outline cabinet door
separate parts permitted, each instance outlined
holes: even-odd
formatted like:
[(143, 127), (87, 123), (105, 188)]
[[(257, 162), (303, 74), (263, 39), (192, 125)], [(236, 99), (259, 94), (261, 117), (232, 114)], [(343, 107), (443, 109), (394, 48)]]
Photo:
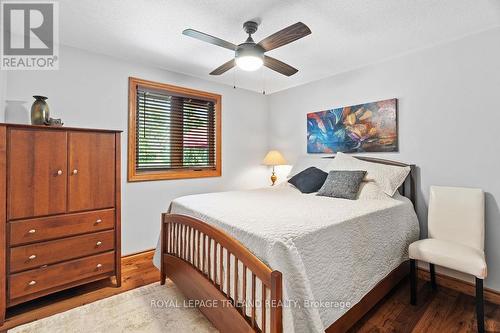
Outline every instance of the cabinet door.
[(72, 212), (79, 211), (113, 207), (115, 204), (115, 135), (106, 133), (76, 132), (69, 132), (69, 163), (68, 210)]
[(67, 133), (62, 131), (10, 129), (8, 140), (9, 144), (8, 167), (9, 219), (14, 219), (63, 213), (66, 211), (67, 185)]

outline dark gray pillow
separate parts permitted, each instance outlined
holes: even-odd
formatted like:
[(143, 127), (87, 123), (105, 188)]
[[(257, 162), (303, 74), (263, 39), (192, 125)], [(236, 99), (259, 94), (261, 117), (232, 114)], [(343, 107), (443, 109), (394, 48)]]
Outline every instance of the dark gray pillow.
[(341, 198), (353, 200), (356, 199), (360, 186), (367, 171), (343, 171), (333, 170), (328, 173), (328, 176), (320, 190), (318, 192), (317, 196), (324, 196), (336, 198)]
[(320, 189), (328, 175), (327, 173), (315, 167), (309, 167), (292, 177), (288, 182), (293, 185), (303, 193), (311, 193), (316, 192)]

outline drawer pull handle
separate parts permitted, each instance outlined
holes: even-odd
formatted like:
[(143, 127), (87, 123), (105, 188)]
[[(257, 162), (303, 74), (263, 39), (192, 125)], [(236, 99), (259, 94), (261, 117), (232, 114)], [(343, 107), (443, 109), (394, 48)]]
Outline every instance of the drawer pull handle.
[(101, 265), (100, 263), (96, 265), (97, 270), (98, 269), (102, 268), (102, 263)]
[(37, 282), (33, 280), (29, 282), (28, 285), (31, 286), (35, 285), (36, 283)]
[(36, 229), (32, 229), (27, 232), (31, 234), (32, 234), (36, 233)]
[(102, 242), (101, 241), (97, 241), (96, 244), (96, 246), (98, 246), (102, 245)]
[(98, 218), (100, 219), (97, 219), (95, 223), (98, 224), (100, 224), (102, 221), (102, 219)]
[(63, 171), (62, 170), (58, 170), (57, 173), (58, 177), (59, 176), (63, 174)]
[(31, 254), (28, 258), (29, 260), (33, 260), (36, 259), (37, 256), (34, 254), (32, 256)]
[(77, 175), (78, 174), (78, 170), (76, 169), (75, 168), (72, 172), (73, 175)]

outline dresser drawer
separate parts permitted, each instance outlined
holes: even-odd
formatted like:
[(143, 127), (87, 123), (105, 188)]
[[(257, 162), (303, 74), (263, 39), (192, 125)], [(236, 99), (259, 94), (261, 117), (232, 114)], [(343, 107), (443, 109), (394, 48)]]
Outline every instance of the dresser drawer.
[(41, 266), (47, 264), (51, 264), (67, 260), (86, 256), (102, 252), (109, 251), (114, 249), (114, 230), (110, 230), (89, 234), (50, 241), (15, 247), (10, 249), (10, 271), (11, 273)]
[(57, 216), (16, 221), (10, 222), (10, 246), (14, 246), (24, 244), (64, 237), (114, 228), (114, 209), (104, 210), (73, 214), (61, 215)]
[(49, 266), (20, 273), (12, 274), (9, 277), (9, 299), (14, 300), (21, 297), (33, 294), (38, 295), (44, 291), (52, 292), (59, 289), (63, 289), (74, 282), (106, 274), (114, 271), (114, 251), (104, 253)]

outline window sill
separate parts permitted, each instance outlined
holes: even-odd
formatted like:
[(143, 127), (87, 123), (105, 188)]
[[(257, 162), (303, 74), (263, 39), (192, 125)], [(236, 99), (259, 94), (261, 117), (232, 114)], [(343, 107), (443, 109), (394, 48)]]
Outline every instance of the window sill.
[(198, 178), (221, 177), (221, 172), (220, 168), (215, 170), (186, 170), (164, 171), (139, 172), (135, 172), (135, 170), (129, 171), (128, 178), (128, 182), (156, 181), (157, 180), (173, 180)]

